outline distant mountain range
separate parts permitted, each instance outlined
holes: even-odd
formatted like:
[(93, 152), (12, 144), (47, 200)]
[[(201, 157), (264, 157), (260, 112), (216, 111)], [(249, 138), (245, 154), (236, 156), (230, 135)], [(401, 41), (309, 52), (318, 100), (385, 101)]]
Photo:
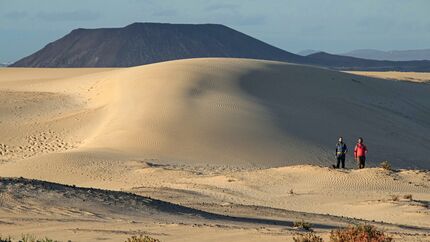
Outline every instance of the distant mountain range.
[(426, 72), (430, 71), (430, 61), (388, 61), (372, 60), (332, 54), (322, 52), (317, 53), (306, 56), (309, 64), (329, 67), (334, 69), (343, 70), (352, 70), (375, 71), (409, 71)]
[(214, 57), (246, 58), (279, 61), (302, 64), (314, 65), (342, 70), (376, 70), (419, 71), (430, 71), (430, 61), (409, 61), (403, 62), (368, 60), (357, 58), (347, 57), (320, 52), (305, 56), (294, 54), (273, 46), (247, 35), (223, 25), (213, 24), (175, 24), (153, 23), (135, 23), (122, 28), (76, 29), (62, 38), (47, 45), (37, 52), (10, 65), (14, 67), (126, 67), (187, 58)]
[[(365, 59), (378, 60), (401, 61), (427, 60), (430, 60), (430, 49), (405, 50), (398, 50), (384, 51), (373, 49), (357, 49), (359, 50), (348, 51), (350, 52), (339, 53), (338, 55), (360, 58)], [(299, 52), (297, 54), (302, 56), (306, 56), (317, 53), (323, 51), (314, 50), (310, 49), (306, 49)]]
[(322, 51), (310, 49), (305, 49), (307, 50), (303, 50), (297, 53), (297, 54), (302, 56), (306, 56), (320, 52)]
[(379, 60), (404, 61), (415, 60), (430, 60), (430, 49), (408, 50), (398, 50), (384, 51), (372, 49), (360, 49), (340, 54), (342, 55), (360, 58)]

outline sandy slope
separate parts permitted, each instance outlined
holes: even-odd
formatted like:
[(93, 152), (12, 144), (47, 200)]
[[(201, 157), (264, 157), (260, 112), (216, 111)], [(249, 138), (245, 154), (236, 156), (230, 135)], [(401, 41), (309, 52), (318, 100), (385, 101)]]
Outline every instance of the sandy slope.
[[(297, 164), (332, 165), (333, 147), (338, 135), (344, 135), (351, 149), (356, 137), (363, 136), (369, 147), (369, 164), (374, 166), (383, 160), (388, 160), (397, 168), (429, 168), (430, 130), (430, 85), (376, 79), (311, 67), (264, 61), (229, 59), (192, 59), (121, 69), (42, 69), (8, 68), (0, 69), (0, 176), (24, 177), (80, 186), (129, 191), (209, 212), (231, 215), (236, 214), (248, 218), (259, 217), (292, 221), (309, 212), (306, 219), (322, 226), (321, 232), (325, 237), (330, 228), (351, 222), (339, 221), (326, 214), (387, 222), (378, 224), (409, 240), (415, 240), (408, 234), (419, 233), (423, 236), (429, 233), (429, 173), (417, 170), (389, 172), (376, 168), (357, 171), (345, 170), (339, 171), (313, 166), (284, 166)], [(184, 229), (178, 220), (189, 221), (189, 217), (177, 217), (168, 231), (175, 231), (169, 236), (161, 234), (168, 228), (156, 225), (159, 212), (154, 212), (147, 220), (132, 227), (148, 226), (148, 230), (170, 241), (175, 241), (174, 233), (182, 233), (187, 240), (199, 240), (198, 234), (206, 230), (215, 242), (222, 237), (249, 239), (245, 234), (262, 236), (268, 241), (292, 238), (289, 224), (265, 233), (254, 228), (260, 226), (254, 222), (228, 229), (200, 226)], [(69, 207), (86, 207), (72, 196), (72, 205), (58, 208), (58, 216), (45, 205), (61, 196), (44, 195), (46, 200), (33, 199), (28, 210), (2, 210), (2, 216), (7, 216), (12, 223), (21, 220), (24, 213), (39, 210), (51, 225), (69, 231), (71, 227), (61, 220), (70, 215)], [(79, 230), (80, 240), (93, 241), (102, 224), (108, 223), (115, 238), (125, 238), (124, 230), (132, 230), (128, 222), (116, 222), (115, 218), (124, 216), (133, 221), (128, 212), (110, 206), (99, 212), (114, 219), (74, 224), (93, 230), (86, 238)], [(0, 223), (0, 228), (5, 226), (16, 234), (24, 228), (33, 230), (31, 223), (12, 225)], [(15, 200), (3, 200), (11, 208), (19, 205)], [(33, 229), (36, 233), (50, 232), (43, 226)], [(352, 158), (348, 157), (347, 167), (355, 167)], [(215, 219), (216, 223), (224, 226), (227, 221)], [(413, 200), (401, 198), (411, 193)], [(393, 195), (400, 196), (399, 202), (392, 200)], [(280, 218), (278, 209), (286, 213)], [(87, 216), (77, 212), (76, 217)], [(244, 229), (251, 225), (252, 231)]]
[(416, 72), (396, 72), (392, 71), (382, 72), (378, 72), (356, 71), (350, 71), (346, 73), (349, 73), (359, 75), (367, 76), (385, 79), (396, 80), (401, 80), (415, 82), (421, 83), (425, 83), (430, 82), (430, 73)]

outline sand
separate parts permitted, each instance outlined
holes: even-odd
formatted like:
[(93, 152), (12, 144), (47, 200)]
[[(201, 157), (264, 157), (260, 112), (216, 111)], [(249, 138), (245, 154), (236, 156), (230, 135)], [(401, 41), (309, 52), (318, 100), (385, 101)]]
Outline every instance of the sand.
[(430, 73), (420, 72), (399, 72), (393, 71), (379, 72), (357, 71), (349, 71), (348, 73), (359, 75), (374, 77), (378, 78), (394, 80), (407, 81), (415, 82), (420, 83), (426, 83), (430, 82)]
[[(232, 240), (237, 241), (286, 241), (302, 231), (292, 227), (292, 222), (301, 219), (311, 222), (318, 233), (327, 238), (331, 228), (366, 222), (385, 229), (396, 238), (407, 241), (424, 241), (430, 233), (430, 186), (429, 160), (430, 140), (430, 85), (379, 79), (307, 66), (255, 60), (210, 58), (184, 60), (127, 68), (78, 68), (74, 69), (24, 68), (0, 68), (0, 177), (23, 177), (27, 179), (2, 179), (0, 198), (0, 229), (14, 236), (27, 232), (66, 241), (122, 240), (134, 234), (145, 233), (166, 241), (200, 241), (204, 232), (206, 241)], [(363, 170), (335, 170), (327, 168), (333, 164), (333, 147), (339, 135), (344, 136), (351, 150), (357, 137), (363, 136), (369, 148), (368, 168)], [(388, 171), (378, 167), (380, 162), (387, 159), (396, 171)], [(346, 160), (348, 169), (356, 166), (350, 153)]]

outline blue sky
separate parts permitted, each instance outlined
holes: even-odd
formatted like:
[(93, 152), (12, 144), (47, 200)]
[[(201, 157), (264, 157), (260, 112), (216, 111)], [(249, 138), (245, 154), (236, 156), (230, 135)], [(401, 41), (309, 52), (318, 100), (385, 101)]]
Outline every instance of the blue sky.
[(76, 28), (121, 27), (134, 22), (202, 23), (219, 23), (224, 24), (276, 46), (292, 52), (297, 52), (304, 49), (315, 49), (336, 53), (354, 49), (371, 48), (385, 50), (430, 48), (430, 0), (260, 0), (121, 0), (0, 0), (0, 62), (14, 61), (32, 53)]

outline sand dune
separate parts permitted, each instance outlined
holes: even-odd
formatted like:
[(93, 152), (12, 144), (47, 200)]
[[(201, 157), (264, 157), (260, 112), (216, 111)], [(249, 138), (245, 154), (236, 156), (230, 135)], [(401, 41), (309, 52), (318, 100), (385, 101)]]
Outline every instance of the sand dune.
[[(386, 228), (398, 238), (414, 241), (414, 233), (420, 238), (429, 233), (429, 172), (417, 170), (388, 171), (378, 168), (359, 170), (333, 170), (326, 167), (333, 163), (333, 147), (339, 135), (344, 136), (351, 150), (356, 137), (363, 136), (369, 148), (368, 165), (375, 166), (386, 159), (396, 168), (429, 168), (430, 132), (430, 85), (378, 79), (312, 67), (265, 61), (215, 58), (182, 60), (130, 68), (90, 69), (52, 69), (0, 68), (0, 176), (29, 178), (78, 186), (131, 192), (163, 200), (182, 209), (195, 209), (197, 213), (190, 217), (156, 211), (151, 208), (134, 207), (110, 193), (98, 193), (86, 203), (80, 204), (84, 190), (42, 185), (36, 182), (27, 190), (11, 192), (3, 189), (0, 201), (9, 207), (1, 210), (0, 227), (17, 234), (24, 228), (33, 229), (30, 222), (20, 222), (26, 213), (50, 226), (79, 235), (80, 241), (93, 241), (98, 236), (113, 240), (137, 233), (141, 227), (169, 241), (175, 241), (174, 234), (179, 233), (191, 241), (199, 239), (198, 233), (205, 231), (214, 242), (222, 238), (248, 241), (250, 233), (270, 241), (290, 239), (297, 231), (291, 228), (291, 221), (304, 218), (314, 223), (321, 234), (327, 237), (330, 229), (352, 223), (377, 221), (376, 225)], [(262, 218), (286, 222), (279, 227), (270, 225), (266, 230), (258, 229)], [(144, 222), (131, 225), (129, 221), (136, 221), (135, 211), (141, 217), (149, 217)], [(63, 219), (89, 230), (73, 230)], [(43, 190), (40, 201), (32, 193), (32, 189)], [(246, 221), (226, 219), (226, 215), (244, 217)], [(7, 184), (13, 190), (24, 181), (15, 181)], [(29, 197), (28, 203), (20, 204), (16, 196)], [(31, 231), (52, 234), (42, 226)], [(347, 167), (356, 167), (349, 153)], [(132, 211), (119, 209), (115, 204), (126, 207), (131, 206)], [(183, 227), (180, 221), (200, 225)], [(167, 218), (160, 227), (158, 218)], [(110, 227), (109, 231), (101, 229), (107, 223)], [(207, 212), (211, 214), (211, 219), (202, 215)], [(59, 199), (72, 194), (72, 199)], [(402, 199), (410, 194), (414, 199)], [(67, 201), (66, 207), (58, 204)], [(345, 221), (335, 216), (345, 216)], [(137, 229), (126, 233), (131, 227)]]
[[(17, 152), (22, 159), (41, 152), (18, 152), (19, 146), (33, 150), (34, 146), (29, 140), (47, 139), (56, 139), (56, 147), (38, 147), (51, 153), (77, 148), (81, 150), (95, 149), (99, 152), (113, 151), (135, 159), (149, 158), (193, 164), (220, 164), (224, 165), (268, 167), (307, 163), (327, 165), (332, 161), (333, 144), (339, 135), (344, 136), (351, 148), (357, 137), (363, 136), (368, 143), (370, 165), (387, 159), (397, 167), (429, 168), (428, 157), (430, 130), (430, 100), (427, 95), (430, 87), (361, 77), (317, 68), (272, 62), (234, 59), (194, 59), (121, 69), (69, 69), (57, 80), (60, 70), (4, 69), (0, 79), (3, 100), (0, 107), (5, 118), (0, 127), (3, 134), (0, 143), (10, 146), (9, 152), (4, 150), (13, 160)], [(44, 73), (39, 80), (28, 79), (29, 74), (36, 76), (40, 73)], [(42, 134), (41, 130), (50, 130), (52, 134)], [(11, 106), (7, 100), (17, 100)]]

